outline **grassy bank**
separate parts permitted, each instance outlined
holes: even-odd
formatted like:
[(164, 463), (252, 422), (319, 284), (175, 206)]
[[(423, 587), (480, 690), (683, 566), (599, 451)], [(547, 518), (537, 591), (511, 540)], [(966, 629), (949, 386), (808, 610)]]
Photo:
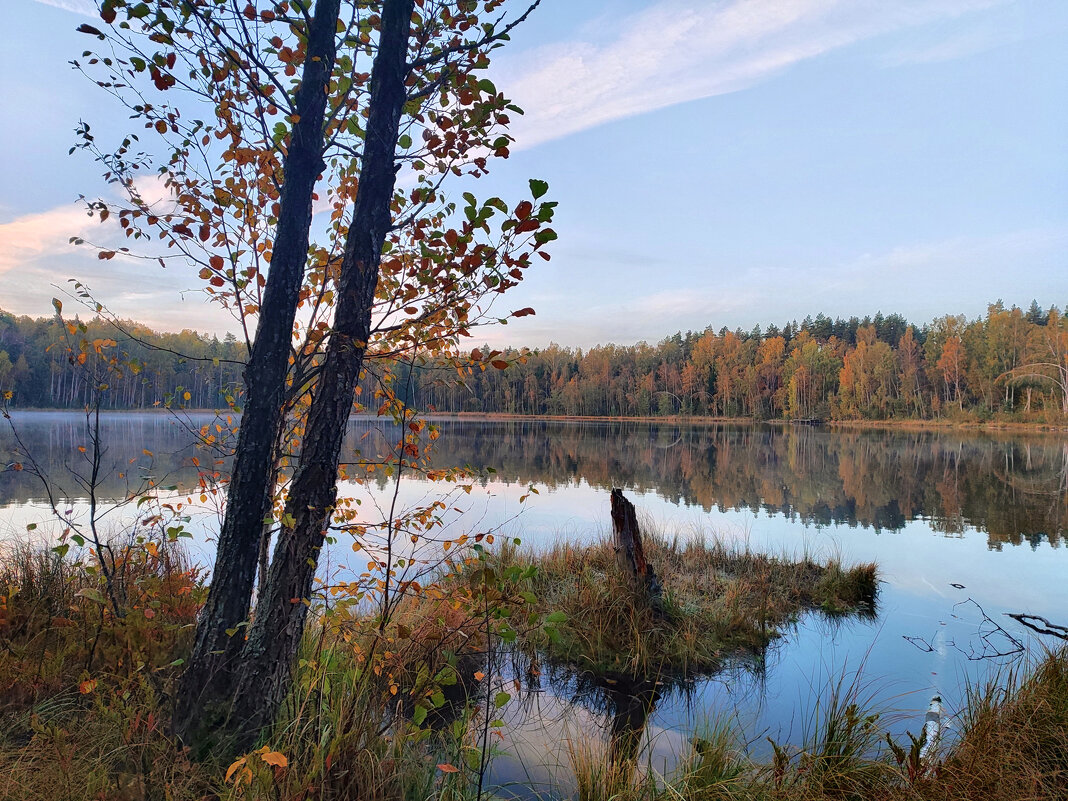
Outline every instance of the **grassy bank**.
[(769, 642), (780, 634), (782, 627), (806, 611), (818, 610), (831, 615), (855, 613), (873, 614), (877, 588), (875, 564), (846, 567), (834, 560), (821, 564), (808, 557), (793, 560), (766, 555), (702, 538), (672, 539), (646, 533), (645, 552), (665, 588), (659, 605), (634, 588), (630, 579), (618, 569), (612, 544), (608, 540), (585, 546), (561, 543), (540, 554), (505, 548), (494, 562), (502, 571), (514, 566), (531, 575), (530, 588), (537, 611), (564, 617), (549, 637), (543, 629), (532, 629), (529, 645), (554, 661), (597, 676), (632, 676), (667, 680), (716, 671), (727, 658), (740, 654), (759, 655)]
[[(169, 709), (205, 587), (198, 573), (172, 544), (147, 543), (120, 555), (120, 615), (103, 595), (100, 574), (49, 552), (18, 549), (0, 555), (0, 800), (119, 801), (218, 799), (474, 799), (492, 722), (475, 707), (495, 708), (511, 682), (494, 681), (494, 647), (507, 631), (518, 647), (539, 648), (544, 657), (605, 678), (628, 673), (711, 670), (728, 655), (757, 649), (804, 609), (839, 614), (872, 608), (875, 568), (779, 559), (713, 545), (655, 539), (646, 548), (667, 589), (662, 609), (645, 606), (613, 568), (615, 556), (607, 545), (557, 547), (539, 556), (515, 549), (492, 550), (455, 565), (450, 575), (402, 598), (385, 623), (360, 602), (320, 605), (304, 643), (293, 692), (259, 748), (232, 765), (194, 759), (169, 733)], [(957, 743), (929, 761), (918, 762), (903, 743), (900, 764), (875, 715), (850, 689), (829, 689), (809, 742), (798, 748), (777, 748), (771, 763), (754, 762), (743, 747), (744, 735), (721, 725), (695, 734), (692, 752), (674, 774), (664, 777), (641, 769), (626, 750), (597, 748), (598, 731), (573, 744), (570, 770), (580, 799), (915, 799), (922, 801), (1061, 798), (1068, 764), (1068, 654), (1062, 652), (972, 695)]]

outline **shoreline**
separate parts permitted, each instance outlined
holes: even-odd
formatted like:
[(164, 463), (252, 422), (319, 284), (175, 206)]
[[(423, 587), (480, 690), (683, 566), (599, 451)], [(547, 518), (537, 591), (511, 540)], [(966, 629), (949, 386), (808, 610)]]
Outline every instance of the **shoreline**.
[[(452, 412), (436, 412), (422, 415), (427, 419), (486, 421), (617, 422), (687, 424), (728, 424), (744, 426), (771, 425), (780, 427), (797, 426), (838, 429), (896, 429), (940, 431), (955, 430), (1049, 433), (1068, 432), (1068, 420), (1063, 424), (1041, 422), (902, 419), (876, 420), (827, 420), (816, 423), (786, 419), (757, 419), (749, 417), (731, 417), (696, 415), (644, 416), (598, 415), (534, 415), (510, 413)], [(353, 415), (361, 419), (367, 415)]]
[[(834, 429), (936, 431), (1006, 432), (1011, 433), (1068, 433), (1068, 421), (1061, 423), (996, 420), (982, 421), (974, 420), (926, 419), (909, 418), (878, 420), (828, 420), (815, 422), (787, 419), (757, 419), (750, 417), (729, 417), (706, 415), (677, 415), (659, 416), (526, 414), (497, 412), (428, 412), (421, 415), (422, 419), (485, 422), (524, 421), (591, 423), (600, 422), (623, 423), (706, 425), (732, 425), (743, 426), (770, 425), (779, 427), (798, 426)], [(156, 407), (141, 409), (120, 409), (100, 410), (103, 415), (143, 414), (147, 415), (172, 414), (215, 415), (241, 415), (227, 410), (204, 408), (171, 409)], [(56, 414), (83, 415), (82, 409), (39, 408), (12, 408), (8, 411), (13, 414)], [(373, 414), (352, 414), (349, 419), (371, 420), (380, 418)]]

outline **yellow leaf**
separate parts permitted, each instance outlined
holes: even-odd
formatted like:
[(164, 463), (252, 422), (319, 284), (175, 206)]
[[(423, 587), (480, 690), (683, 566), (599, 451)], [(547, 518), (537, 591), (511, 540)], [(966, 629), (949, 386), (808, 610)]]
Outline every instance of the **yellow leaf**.
[(280, 752), (268, 751), (260, 756), (265, 763), (278, 767), (287, 767), (288, 761), (286, 757)]
[(231, 764), (228, 769), (225, 775), (224, 781), (229, 782), (233, 776), (235, 772), (245, 764), (247, 757), (242, 757)]

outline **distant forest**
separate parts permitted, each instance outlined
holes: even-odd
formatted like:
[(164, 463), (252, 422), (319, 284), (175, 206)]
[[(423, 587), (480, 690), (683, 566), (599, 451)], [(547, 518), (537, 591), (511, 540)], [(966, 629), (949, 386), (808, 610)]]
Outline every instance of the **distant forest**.
[[(1011, 416), (1023, 419), (1057, 419), (1068, 413), (1068, 320), (1056, 306), (1005, 307), (1001, 302), (989, 305), (986, 317), (945, 316), (919, 327), (897, 314), (832, 319), (822, 314), (778, 327), (677, 333), (656, 344), (606, 345), (583, 350), (553, 345), (535, 352), (513, 350), (480, 359), (460, 382), (455, 368), (428, 363), (401, 370), (412, 404), (426, 411), (585, 416), (647, 416), (702, 415), (764, 419), (866, 419)], [(78, 335), (88, 341), (112, 339), (123, 362), (132, 365), (105, 394), (105, 407), (136, 410), (176, 397), (187, 407), (222, 408), (239, 387), (245, 347), (232, 336), (219, 339), (194, 333), (160, 334), (134, 323), (123, 324), (130, 336), (95, 318)], [(70, 357), (69, 332), (57, 319), (17, 317), (0, 311), (0, 389), (12, 391), (15, 407), (82, 408), (91, 393), (83, 365)], [(376, 378), (365, 376), (363, 399), (372, 397)], [(487, 361), (509, 362), (507, 369), (494, 369)]]

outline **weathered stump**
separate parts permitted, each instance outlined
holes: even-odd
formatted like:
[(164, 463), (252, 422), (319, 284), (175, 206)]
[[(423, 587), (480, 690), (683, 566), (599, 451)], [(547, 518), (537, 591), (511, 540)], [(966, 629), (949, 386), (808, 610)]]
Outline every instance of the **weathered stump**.
[(620, 570), (632, 579), (636, 592), (644, 596), (651, 606), (658, 610), (662, 610), (663, 588), (652, 567), (645, 557), (641, 533), (636, 518), (635, 506), (623, 496), (621, 489), (616, 488), (611, 491), (611, 514), (613, 525), (614, 550)]

